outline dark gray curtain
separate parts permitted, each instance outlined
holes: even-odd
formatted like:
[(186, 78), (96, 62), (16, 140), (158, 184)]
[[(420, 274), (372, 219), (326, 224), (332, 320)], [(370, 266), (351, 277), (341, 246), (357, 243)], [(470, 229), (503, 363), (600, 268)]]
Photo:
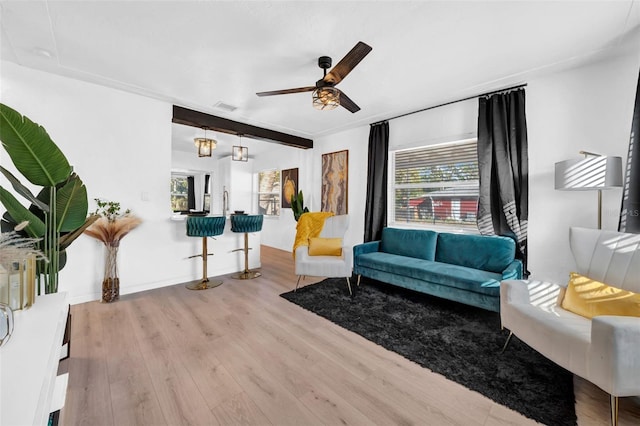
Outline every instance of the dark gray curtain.
[(525, 91), (521, 89), (510, 92), (495, 94), (488, 97), (480, 97), (479, 102), (478, 133), (478, 161), (480, 181), (480, 189), (477, 222), (481, 234), (510, 236), (516, 240), (518, 249), (515, 256), (523, 261), (525, 274), (528, 275), (527, 266), (528, 179), (528, 164), (527, 131), (525, 109)]
[(635, 104), (630, 139), (626, 171), (625, 175), (620, 219), (618, 228), (620, 232), (640, 233), (640, 72), (636, 92)]
[(194, 177), (192, 176), (188, 176), (187, 179), (188, 186), (187, 193), (187, 206), (188, 210), (195, 210), (195, 196), (194, 181)]
[(368, 155), (367, 194), (365, 210), (364, 242), (380, 240), (383, 227), (386, 227), (387, 201), (387, 172), (389, 140), (389, 123), (387, 121), (371, 125), (369, 138)]

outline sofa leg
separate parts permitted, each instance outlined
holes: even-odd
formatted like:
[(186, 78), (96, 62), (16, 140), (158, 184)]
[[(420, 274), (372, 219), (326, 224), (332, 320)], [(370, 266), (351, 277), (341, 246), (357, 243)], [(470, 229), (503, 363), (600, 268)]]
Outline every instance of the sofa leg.
[(346, 277), (346, 279), (348, 286), (350, 296), (353, 296), (352, 291), (350, 283), (350, 278), (348, 277)]
[(613, 395), (610, 395), (610, 399), (611, 421), (611, 425), (613, 426), (617, 426), (618, 424), (618, 397)]
[(360, 286), (360, 282), (361, 276), (362, 275), (358, 274), (357, 283), (358, 288)]
[(509, 336), (508, 336), (506, 341), (500, 353), (504, 353), (510, 341), (513, 334), (513, 332), (510, 332)]
[(302, 275), (299, 275), (297, 281), (296, 286), (294, 290), (294, 292), (296, 292), (301, 278), (302, 278)]

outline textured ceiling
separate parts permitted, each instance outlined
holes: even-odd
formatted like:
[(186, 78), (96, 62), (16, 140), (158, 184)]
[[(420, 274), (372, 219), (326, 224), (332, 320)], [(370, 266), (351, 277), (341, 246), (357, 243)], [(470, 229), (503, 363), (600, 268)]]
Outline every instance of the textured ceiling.
[[(332, 2), (274, 1), (251, 2), (219, 1), (0, 1), (1, 55), (3, 60), (148, 96), (239, 121), (310, 138), (314, 138), (440, 103), (520, 83), (533, 75), (585, 61), (621, 45), (640, 28), (640, 2), (630, 1), (509, 1), (505, 2), (421, 1)], [(361, 39), (374, 49), (338, 87), (363, 109), (353, 115), (342, 107), (332, 111), (313, 110), (310, 93), (258, 98), (256, 92), (312, 85), (323, 75), (316, 58), (323, 55), (331, 56), (336, 64)], [(238, 107), (233, 113), (215, 108), (218, 101)]]

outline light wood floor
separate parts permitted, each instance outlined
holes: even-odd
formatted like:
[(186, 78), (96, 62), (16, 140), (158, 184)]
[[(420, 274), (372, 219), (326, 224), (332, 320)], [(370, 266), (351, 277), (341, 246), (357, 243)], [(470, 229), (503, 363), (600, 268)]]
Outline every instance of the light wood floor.
[[(290, 253), (262, 246), (262, 277), (242, 282), (226, 277), (223, 286), (203, 291), (190, 291), (178, 285), (125, 296), (110, 305), (93, 302), (72, 306), (72, 358), (66, 361), (70, 376), (67, 398), (61, 417), (61, 425), (220, 425), (235, 424), (258, 425), (374, 424), (389, 425), (526, 425), (535, 423), (512, 411), (458, 385), (280, 298), (279, 294), (293, 288), (295, 281)], [(608, 421), (608, 396), (586, 381), (575, 379), (579, 425), (606, 425)], [(640, 407), (635, 400), (621, 400), (621, 425), (640, 425)]]

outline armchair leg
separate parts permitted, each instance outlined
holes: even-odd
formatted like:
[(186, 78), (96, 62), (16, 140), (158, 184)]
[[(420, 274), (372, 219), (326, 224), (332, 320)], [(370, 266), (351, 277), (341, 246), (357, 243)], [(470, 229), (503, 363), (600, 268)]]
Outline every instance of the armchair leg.
[(618, 424), (618, 397), (613, 395), (610, 395), (610, 399), (611, 421), (611, 426), (617, 426)]
[(302, 275), (299, 275), (297, 281), (296, 286), (294, 290), (294, 292), (296, 292), (301, 278), (302, 278)]
[(358, 274), (357, 280), (357, 284), (358, 288), (360, 286), (360, 282), (361, 276), (362, 275)]
[(506, 341), (500, 353), (504, 353), (510, 341), (513, 334), (513, 332), (510, 332), (509, 336), (508, 336)]
[(350, 296), (352, 296), (353, 295), (350, 283), (350, 278), (348, 277), (346, 277), (346, 279), (348, 286)]

